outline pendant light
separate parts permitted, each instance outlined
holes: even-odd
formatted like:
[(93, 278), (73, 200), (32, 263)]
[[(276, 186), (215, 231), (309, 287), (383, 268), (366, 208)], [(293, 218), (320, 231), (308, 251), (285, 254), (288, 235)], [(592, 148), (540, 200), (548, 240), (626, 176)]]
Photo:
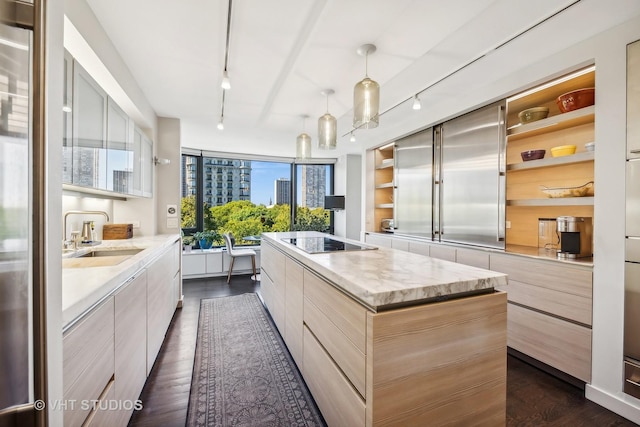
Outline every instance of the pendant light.
[(305, 119), (309, 117), (308, 115), (301, 115), (303, 122), (303, 132), (297, 137), (296, 142), (296, 158), (304, 160), (305, 159), (311, 158), (311, 138), (304, 130)]
[(350, 133), (350, 142), (356, 142), (356, 138), (354, 133), (352, 130)]
[(317, 146), (321, 149), (335, 149), (337, 145), (337, 119), (329, 113), (329, 96), (335, 93), (333, 89), (326, 89), (321, 92), (321, 94), (326, 96), (327, 108), (327, 112), (318, 119), (318, 135), (319, 141)]
[(378, 83), (370, 79), (367, 74), (368, 60), (368, 55), (376, 52), (376, 46), (372, 44), (361, 45), (357, 50), (358, 55), (365, 56), (365, 78), (356, 84), (354, 88), (354, 109), (353, 128), (363, 128), (367, 129), (377, 127), (379, 123), (379, 97), (380, 87)]

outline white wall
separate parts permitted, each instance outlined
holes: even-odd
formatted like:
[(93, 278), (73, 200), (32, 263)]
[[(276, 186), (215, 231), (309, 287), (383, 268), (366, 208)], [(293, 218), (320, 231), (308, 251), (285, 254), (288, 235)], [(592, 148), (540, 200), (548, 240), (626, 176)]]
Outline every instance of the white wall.
[[(396, 135), (377, 140), (369, 140), (363, 151), (432, 125), (498, 99), (504, 98), (552, 78), (595, 62), (596, 66), (595, 180), (597, 184), (595, 194), (592, 383), (587, 386), (586, 397), (640, 424), (640, 401), (623, 393), (623, 315), (624, 293), (625, 154), (626, 104), (625, 88), (626, 74), (626, 45), (640, 38), (640, 17), (636, 16), (624, 23), (556, 53), (555, 46), (536, 46), (533, 40), (520, 40), (500, 52), (495, 52), (443, 82), (434, 92), (432, 97), (420, 96), (427, 110), (415, 116), (400, 108), (384, 116), (384, 126), (392, 129)], [(536, 30), (553, 31), (551, 23)]]
[[(180, 136), (180, 120), (167, 118), (159, 118), (158, 123), (157, 156), (160, 158), (170, 159), (171, 163), (164, 165), (157, 165), (155, 168), (155, 193), (157, 216), (157, 232), (161, 234), (176, 233), (180, 233), (180, 207), (181, 197), (180, 192), (181, 180), (180, 169), (181, 171)], [(168, 217), (167, 208), (168, 205), (175, 205), (177, 210), (177, 216), (172, 218)]]
[(362, 196), (361, 187), (362, 176), (361, 155), (349, 154), (338, 157), (334, 170), (334, 195), (345, 195), (345, 210), (334, 211), (334, 235), (340, 236), (355, 240), (360, 240), (361, 221), (362, 203), (361, 205)]

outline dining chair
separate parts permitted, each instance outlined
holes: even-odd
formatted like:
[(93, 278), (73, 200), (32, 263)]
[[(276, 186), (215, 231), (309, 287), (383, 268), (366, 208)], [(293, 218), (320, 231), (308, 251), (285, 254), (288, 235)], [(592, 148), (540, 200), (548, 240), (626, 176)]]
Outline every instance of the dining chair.
[(253, 249), (241, 249), (235, 248), (235, 240), (233, 234), (230, 232), (223, 234), (227, 251), (227, 252), (231, 258), (228, 275), (227, 282), (229, 284), (232, 273), (235, 258), (240, 257), (245, 257), (250, 256), (252, 261), (253, 277), (255, 281), (256, 276), (256, 262), (255, 264), (256, 253)]

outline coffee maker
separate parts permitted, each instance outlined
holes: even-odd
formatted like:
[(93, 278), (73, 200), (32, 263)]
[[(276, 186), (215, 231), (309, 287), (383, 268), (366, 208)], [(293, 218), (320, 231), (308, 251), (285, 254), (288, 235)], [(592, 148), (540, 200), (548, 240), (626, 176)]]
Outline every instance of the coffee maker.
[(592, 238), (593, 234), (592, 218), (586, 217), (560, 216), (556, 220), (557, 228), (557, 232), (559, 240), (559, 248), (557, 254), (557, 258), (566, 258), (571, 259), (583, 257), (590, 257), (593, 255), (592, 248)]

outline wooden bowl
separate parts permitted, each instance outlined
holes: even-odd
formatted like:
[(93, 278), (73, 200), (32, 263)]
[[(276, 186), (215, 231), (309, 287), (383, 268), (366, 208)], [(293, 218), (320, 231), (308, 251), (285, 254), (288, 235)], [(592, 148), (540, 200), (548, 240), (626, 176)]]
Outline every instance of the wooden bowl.
[(521, 152), (521, 156), (523, 161), (527, 161), (540, 159), (544, 158), (546, 151), (547, 150), (540, 149), (536, 150), (530, 150)]

